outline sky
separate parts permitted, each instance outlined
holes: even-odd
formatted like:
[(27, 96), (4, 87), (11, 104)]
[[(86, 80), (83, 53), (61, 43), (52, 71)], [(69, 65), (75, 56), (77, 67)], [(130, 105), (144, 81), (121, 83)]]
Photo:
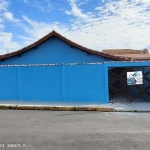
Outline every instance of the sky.
[(146, 48), (150, 49), (150, 0), (0, 0), (0, 54), (9, 53), (20, 49), (31, 44), (44, 36), (50, 32), (54, 30), (69, 39), (81, 45), (91, 49), (101, 51), (104, 49), (138, 49), (142, 50)]

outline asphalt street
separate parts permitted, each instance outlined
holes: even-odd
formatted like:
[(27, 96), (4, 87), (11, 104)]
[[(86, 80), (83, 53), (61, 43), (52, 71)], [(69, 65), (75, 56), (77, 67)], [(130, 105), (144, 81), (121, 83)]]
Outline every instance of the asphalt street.
[(12, 110), (0, 110), (0, 150), (50, 150), (150, 150), (150, 113), (113, 113), (91, 112), (84, 112), (52, 111), (46, 111)]

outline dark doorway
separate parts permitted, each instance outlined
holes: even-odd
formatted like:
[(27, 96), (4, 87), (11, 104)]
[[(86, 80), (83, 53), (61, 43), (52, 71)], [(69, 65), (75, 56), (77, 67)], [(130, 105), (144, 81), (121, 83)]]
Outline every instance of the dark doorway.
[[(150, 102), (150, 67), (119, 67), (117, 68), (109, 68), (108, 74), (109, 80), (109, 102), (113, 103), (118, 102)], [(128, 85), (127, 82), (127, 72), (131, 72), (134, 71), (142, 71), (143, 77), (143, 84), (133, 85)]]

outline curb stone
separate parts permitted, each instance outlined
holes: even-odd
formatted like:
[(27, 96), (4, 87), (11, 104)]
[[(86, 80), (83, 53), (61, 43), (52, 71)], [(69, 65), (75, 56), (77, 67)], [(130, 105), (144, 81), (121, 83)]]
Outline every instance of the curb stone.
[(113, 112), (116, 110), (112, 108), (98, 107), (65, 107), (49, 106), (29, 106), (13, 105), (0, 105), (0, 109), (6, 109), (21, 110), (41, 110), (56, 111), (92, 111), (107, 112)]
[(135, 113), (138, 112), (136, 113), (144, 112), (148, 112), (146, 113), (150, 112), (150, 110), (139, 110), (135, 109), (131, 110), (121, 110), (114, 107), (115, 108), (111, 107), (90, 107), (92, 106), (86, 107), (81, 107), (77, 106), (79, 107), (63, 106), (36, 106), (32, 105), (34, 106), (30, 105), (4, 105), (0, 104), (0, 109), (21, 110), (34, 110), (49, 111), (91, 111), (106, 112), (131, 112)]

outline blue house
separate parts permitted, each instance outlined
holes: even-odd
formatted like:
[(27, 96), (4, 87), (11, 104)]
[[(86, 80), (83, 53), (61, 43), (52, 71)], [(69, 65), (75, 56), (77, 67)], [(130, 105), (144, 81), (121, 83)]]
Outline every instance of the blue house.
[[(149, 66), (149, 62), (128, 62), (126, 58), (118, 56), (116, 56), (86, 48), (78, 44), (73, 42), (54, 31), (53, 31), (36, 42), (17, 51), (3, 55), (0, 55), (0, 76), (1, 74), (0, 83), (0, 103), (3, 102), (19, 103), (24, 102), (31, 103), (29, 102), (40, 103), (83, 103), (107, 103), (111, 102), (110, 98), (112, 92), (116, 94), (119, 90), (116, 88), (125, 89), (125, 88), (120, 86), (127, 86), (125, 82), (124, 76), (122, 76), (123, 84), (120, 84), (119, 75), (123, 73), (121, 71), (123, 67), (129, 68), (130, 67), (145, 66)], [(109, 72), (115, 67), (119, 68), (116, 74), (113, 71)], [(128, 89), (120, 92), (121, 93), (131, 91)], [(111, 84), (112, 89), (110, 90), (109, 81)], [(116, 81), (112, 80), (112, 78), (116, 78)], [(137, 93), (138, 94), (137, 90), (133, 90)]]

